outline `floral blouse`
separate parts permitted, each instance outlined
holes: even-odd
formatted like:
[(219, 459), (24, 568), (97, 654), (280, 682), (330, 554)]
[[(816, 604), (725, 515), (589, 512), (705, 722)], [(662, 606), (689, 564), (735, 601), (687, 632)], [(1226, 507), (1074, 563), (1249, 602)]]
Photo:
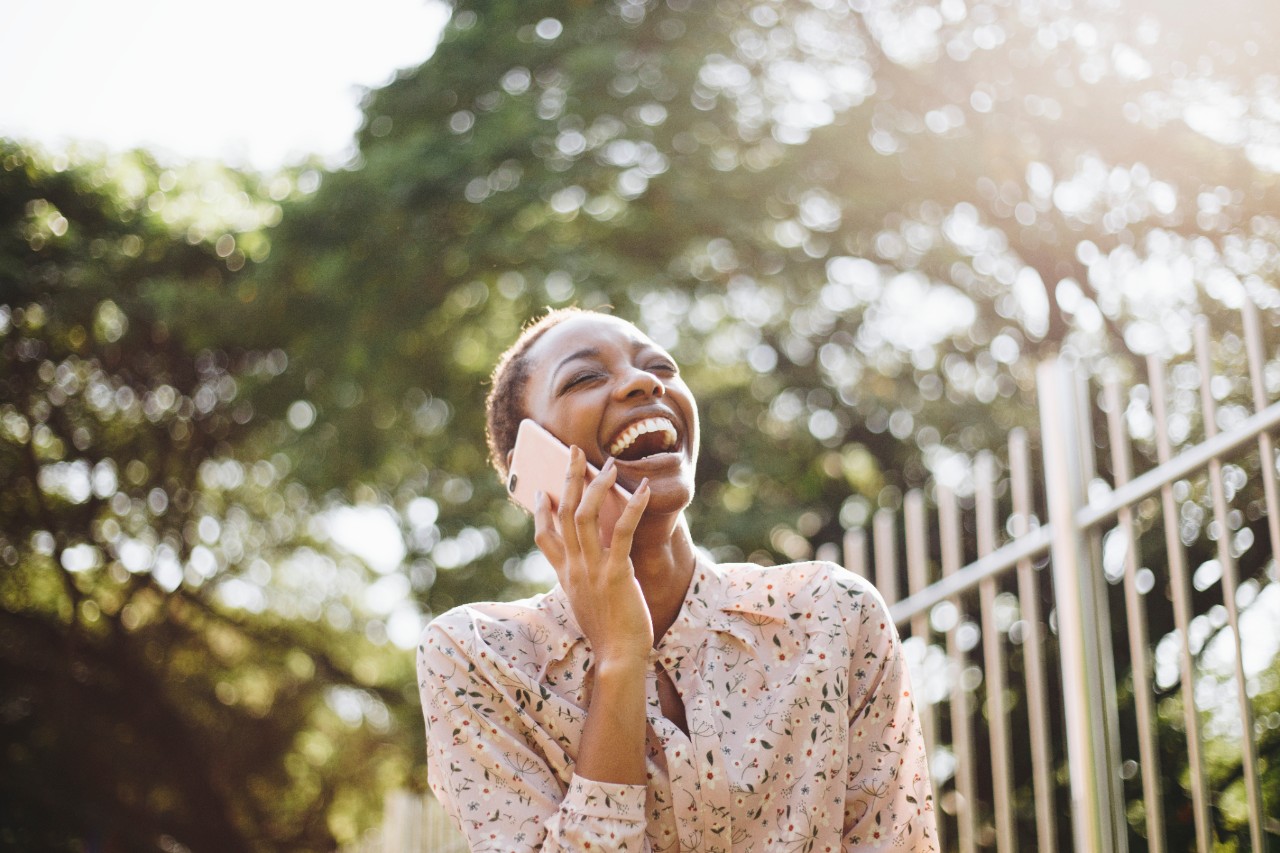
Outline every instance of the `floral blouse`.
[[(937, 851), (938, 843), (925, 752), (898, 637), (882, 599), (867, 581), (831, 563), (813, 562), (772, 567), (699, 561), (679, 616), (652, 652), (648, 684), (647, 785), (604, 784), (574, 775), (575, 759), (592, 687), (592, 654), (560, 586), (525, 601), (461, 605), (427, 626), (418, 649), (419, 686), (426, 720), (429, 784), (477, 851), (720, 851)], [(657, 687), (658, 667), (668, 672), (685, 706), (688, 735), (662, 715)]]

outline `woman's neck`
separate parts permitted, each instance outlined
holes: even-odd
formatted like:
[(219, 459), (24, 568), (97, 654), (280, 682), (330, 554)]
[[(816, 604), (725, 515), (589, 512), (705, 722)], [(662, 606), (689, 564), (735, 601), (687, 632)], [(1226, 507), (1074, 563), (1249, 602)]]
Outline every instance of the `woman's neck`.
[(696, 550), (682, 512), (665, 536), (645, 535), (638, 529), (630, 552), (637, 579), (649, 608), (653, 624), (655, 641), (659, 641), (678, 615), (691, 580), (696, 559)]

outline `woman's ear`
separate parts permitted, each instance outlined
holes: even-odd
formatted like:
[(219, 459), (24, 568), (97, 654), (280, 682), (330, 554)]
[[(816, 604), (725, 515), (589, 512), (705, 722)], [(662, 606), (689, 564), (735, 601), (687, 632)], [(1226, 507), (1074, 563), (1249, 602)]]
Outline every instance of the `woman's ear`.
[(505, 458), (506, 466), (507, 471), (509, 472), (511, 468), (512, 461), (514, 456), (514, 448), (508, 451)]

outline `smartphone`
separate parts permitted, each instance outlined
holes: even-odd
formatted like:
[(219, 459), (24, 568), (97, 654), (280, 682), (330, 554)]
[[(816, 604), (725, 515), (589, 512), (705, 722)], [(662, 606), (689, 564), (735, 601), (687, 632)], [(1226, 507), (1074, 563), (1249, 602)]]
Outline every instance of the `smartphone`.
[[(519, 426), (507, 478), (507, 488), (512, 497), (531, 512), (536, 512), (536, 494), (542, 490), (558, 508), (563, 496), (566, 471), (570, 461), (570, 449), (544, 427), (529, 419), (523, 419)], [(607, 547), (612, 540), (613, 529), (632, 494), (615, 483), (605, 497), (599, 512), (601, 543)], [(601, 472), (588, 462), (586, 468), (586, 479), (588, 483)]]

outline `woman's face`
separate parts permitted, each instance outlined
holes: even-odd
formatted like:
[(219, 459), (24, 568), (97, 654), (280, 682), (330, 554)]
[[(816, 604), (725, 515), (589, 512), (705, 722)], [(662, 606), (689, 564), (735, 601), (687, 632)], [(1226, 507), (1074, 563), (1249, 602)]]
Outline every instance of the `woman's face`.
[(649, 478), (652, 491), (650, 509), (679, 512), (692, 499), (698, 446), (698, 416), (695, 402), (670, 355), (631, 324), (608, 315), (586, 314), (565, 321), (548, 330), (527, 352), (531, 372), (525, 390), (525, 412), (566, 444), (582, 447), (588, 461), (599, 469), (610, 456), (615, 458), (620, 486), (634, 492), (643, 478)]

